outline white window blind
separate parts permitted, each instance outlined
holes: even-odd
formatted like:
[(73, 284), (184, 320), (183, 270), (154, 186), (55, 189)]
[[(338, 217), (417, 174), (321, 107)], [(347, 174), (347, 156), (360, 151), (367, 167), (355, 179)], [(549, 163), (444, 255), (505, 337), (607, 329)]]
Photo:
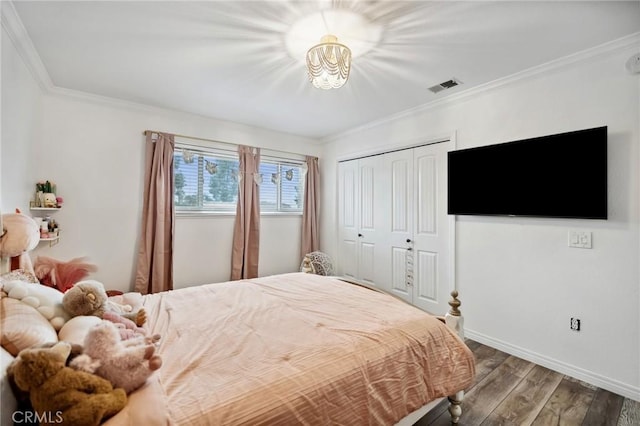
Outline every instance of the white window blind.
[[(238, 179), (239, 162), (236, 153), (216, 148), (196, 147), (188, 145), (177, 144), (174, 153), (174, 202), (177, 213), (220, 212), (235, 213), (238, 194)], [(291, 213), (302, 212), (305, 169), (303, 162), (284, 158), (262, 156), (258, 177), (261, 211), (267, 213)]]
[(268, 212), (302, 212), (304, 184), (304, 176), (302, 164), (289, 162), (290, 160), (280, 161), (272, 159), (263, 159), (260, 164), (260, 173), (262, 177), (262, 182), (259, 189), (260, 197), (261, 211)]

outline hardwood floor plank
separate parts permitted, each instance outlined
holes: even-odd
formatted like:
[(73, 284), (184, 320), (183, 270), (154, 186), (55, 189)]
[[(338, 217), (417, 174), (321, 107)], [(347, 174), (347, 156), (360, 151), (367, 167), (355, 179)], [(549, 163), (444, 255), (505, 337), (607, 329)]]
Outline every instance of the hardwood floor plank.
[[(428, 423), (427, 422), (428, 426), (451, 426), (451, 419), (450, 415), (447, 410), (439, 416), (434, 420)], [(460, 422), (459, 425), (467, 425), (467, 423), (464, 423)]]
[(551, 425), (566, 426), (580, 425), (584, 419), (595, 394), (596, 388), (581, 381), (569, 378), (565, 376), (551, 396), (538, 416), (532, 424), (534, 426), (547, 426)]
[(536, 365), (525, 378), (518, 385), (487, 418), (482, 424), (487, 426), (502, 425), (525, 426), (531, 425), (538, 415), (563, 378), (563, 375), (543, 367)]
[(479, 343), (472, 340), (468, 339), (465, 338), (465, 344), (473, 351), (483, 345)]
[[(467, 394), (488, 375), (502, 364), (510, 356), (503, 352), (471, 340), (467, 339), (465, 341), (473, 352), (476, 360), (476, 377), (474, 382), (469, 388), (465, 390), (465, 399), (462, 405), (463, 412), (465, 411)], [(416, 423), (415, 426), (435, 426), (450, 425), (450, 416), (448, 412), (448, 401), (444, 401), (441, 405), (435, 408)]]
[(508, 354), (490, 347), (483, 345), (481, 345), (472, 351), (474, 354), (476, 361), (476, 377), (474, 383), (467, 391), (470, 391), (474, 386), (480, 382), (489, 374), (502, 364), (509, 356)]
[(597, 389), (593, 400), (582, 424), (582, 426), (616, 426), (621, 413), (624, 397), (612, 393), (602, 389)]
[[(592, 385), (568, 377), (544, 368), (510, 356), (500, 351), (467, 339), (465, 341), (475, 355), (477, 375), (475, 383), (467, 391), (462, 405), (463, 415), (460, 421), (460, 426), (489, 426), (504, 425), (523, 426), (527, 425), (546, 426), (593, 426), (597, 425), (640, 426), (640, 403), (598, 388)], [(414, 425), (416, 426), (450, 426), (450, 417), (447, 410), (448, 402), (444, 401)], [(520, 364), (524, 371), (519, 375), (524, 378), (511, 387), (508, 383), (513, 382), (514, 378), (503, 380), (503, 374), (514, 374), (514, 363)]]
[(433, 424), (436, 422), (439, 417), (443, 416), (443, 419), (450, 418), (448, 411), (449, 402), (446, 398), (435, 407), (431, 410), (417, 422), (413, 426), (425, 426)]
[(625, 398), (622, 407), (620, 415), (617, 426), (635, 426), (640, 425), (640, 402), (639, 402)]
[(460, 422), (463, 424), (476, 425), (480, 425), (489, 415), (526, 376), (533, 369), (534, 364), (516, 357), (510, 356), (506, 360), (473, 387), (465, 396), (463, 403), (463, 412)]

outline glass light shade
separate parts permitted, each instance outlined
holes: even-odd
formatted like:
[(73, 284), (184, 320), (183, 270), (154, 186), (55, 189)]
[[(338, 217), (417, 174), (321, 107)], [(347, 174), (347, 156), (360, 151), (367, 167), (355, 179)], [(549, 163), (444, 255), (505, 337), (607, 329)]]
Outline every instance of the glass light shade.
[(325, 89), (340, 88), (345, 84), (349, 76), (351, 61), (351, 50), (346, 46), (337, 42), (337, 37), (332, 35), (327, 35), (322, 38), (320, 43), (309, 49), (306, 56), (306, 60), (309, 78), (312, 84), (317, 88)]

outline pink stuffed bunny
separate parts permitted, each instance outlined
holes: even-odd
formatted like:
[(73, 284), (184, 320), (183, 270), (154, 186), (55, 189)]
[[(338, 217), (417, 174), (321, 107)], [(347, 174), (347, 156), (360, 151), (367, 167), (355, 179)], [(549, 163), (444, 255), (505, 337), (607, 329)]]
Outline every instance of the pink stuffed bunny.
[(143, 338), (121, 341), (118, 329), (115, 324), (105, 319), (98, 324), (91, 328), (84, 340), (84, 349), (83, 354), (75, 358), (70, 365), (76, 369), (93, 373), (110, 381), (114, 388), (123, 388), (128, 394), (142, 386), (150, 375), (162, 365), (161, 357), (154, 355), (155, 347), (152, 341), (158, 339)]

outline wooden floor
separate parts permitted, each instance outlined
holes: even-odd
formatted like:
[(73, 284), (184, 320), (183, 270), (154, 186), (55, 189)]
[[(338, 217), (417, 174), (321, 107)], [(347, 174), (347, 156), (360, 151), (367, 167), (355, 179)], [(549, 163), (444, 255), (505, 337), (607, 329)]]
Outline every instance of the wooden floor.
[[(624, 426), (640, 426), (640, 403), (561, 374), (473, 341), (467, 340), (468, 345), (476, 357), (476, 382), (466, 392), (462, 406), (463, 412), (459, 425), (464, 426), (485, 426), (504, 425), (523, 426), (527, 425), (540, 426), (570, 426), (574, 425), (589, 426), (601, 425)], [(450, 425), (450, 417), (447, 409), (448, 403), (444, 401), (413, 426)]]

